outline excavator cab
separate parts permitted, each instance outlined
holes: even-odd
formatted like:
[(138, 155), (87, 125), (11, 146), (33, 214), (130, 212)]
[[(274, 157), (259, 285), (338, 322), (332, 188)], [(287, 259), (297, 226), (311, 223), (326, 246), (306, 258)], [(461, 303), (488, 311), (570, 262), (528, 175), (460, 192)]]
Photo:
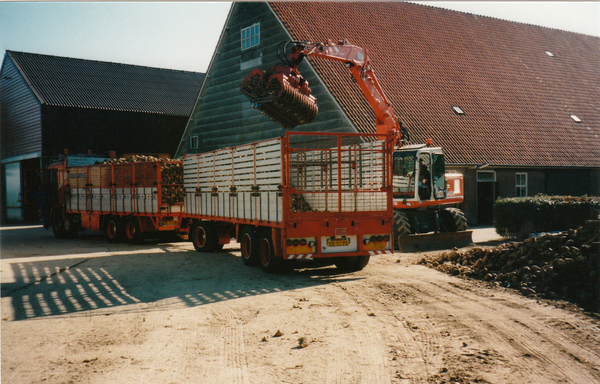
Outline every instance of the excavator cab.
[(427, 147), (425, 144), (404, 146), (399, 150), (394, 153), (393, 161), (394, 195), (395, 199), (424, 201), (431, 200), (437, 200), (446, 198), (447, 193), (445, 171), (445, 162), (441, 147)]

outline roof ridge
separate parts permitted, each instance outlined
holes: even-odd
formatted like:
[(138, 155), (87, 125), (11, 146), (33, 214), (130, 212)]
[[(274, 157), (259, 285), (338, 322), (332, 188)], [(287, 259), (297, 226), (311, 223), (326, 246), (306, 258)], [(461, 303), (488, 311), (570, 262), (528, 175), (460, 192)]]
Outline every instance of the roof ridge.
[(38, 56), (42, 56), (54, 58), (89, 62), (107, 64), (140, 68), (154, 69), (163, 71), (167, 71), (183, 73), (200, 74), (206, 74), (203, 72), (190, 71), (175, 69), (165, 68), (148, 66), (136, 64), (131, 64), (99, 60), (87, 59), (71, 57), (46, 54), (18, 51), (6, 50), (7, 53), (14, 53), (27, 55)]
[[(29, 78), (25, 70), (23, 69), (17, 59), (11, 54), (16, 52), (14, 51), (6, 50), (6, 54), (11, 60), (13, 64), (17, 69), (17, 70), (27, 84), (29, 88), (34, 94), (40, 103), (41, 104), (46, 104), (46, 100), (45, 100)], [(15, 53), (21, 53), (20, 51)]]
[(570, 31), (558, 28), (549, 27), (541, 25), (524, 22), (505, 19), (501, 18), (463, 11), (456, 10), (445, 8), (439, 5), (432, 5), (436, 2), (432, 2), (428, 4), (414, 3), (415, 2), (406, 1), (406, 3), (418, 6), (421, 6), (450, 12), (459, 13), (467, 15), (505, 22), (509, 22), (526, 26), (541, 28), (556, 31), (575, 34), (600, 39), (600, 36), (596, 36), (583, 33), (579, 32)]

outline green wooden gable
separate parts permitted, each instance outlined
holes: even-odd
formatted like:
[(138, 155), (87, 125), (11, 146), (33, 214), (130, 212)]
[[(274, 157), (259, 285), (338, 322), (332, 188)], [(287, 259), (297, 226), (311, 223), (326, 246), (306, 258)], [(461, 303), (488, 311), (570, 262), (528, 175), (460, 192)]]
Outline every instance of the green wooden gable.
[[(265, 70), (281, 62), (276, 53), (280, 42), (292, 40), (285, 28), (267, 3), (240, 2), (233, 4), (194, 108), (175, 157), (180, 157), (186, 154), (202, 153), (222, 148), (283, 136), (286, 132), (281, 126), (251, 107), (250, 102), (242, 93), (240, 89), (243, 79), (255, 68)], [(293, 131), (356, 132), (355, 128), (338, 105), (310, 65), (305, 61), (299, 67), (300, 72), (308, 81), (313, 94), (317, 99), (319, 113), (312, 123), (295, 127)], [(259, 34), (259, 45), (242, 50), (242, 30), (258, 24)]]

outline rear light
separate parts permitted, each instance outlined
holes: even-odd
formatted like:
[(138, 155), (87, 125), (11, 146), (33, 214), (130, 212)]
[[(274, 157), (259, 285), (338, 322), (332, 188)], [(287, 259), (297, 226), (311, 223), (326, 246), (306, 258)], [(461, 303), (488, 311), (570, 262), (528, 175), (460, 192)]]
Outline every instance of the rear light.
[(363, 238), (363, 244), (367, 244), (379, 242), (379, 243), (384, 242), (389, 242), (391, 238), (389, 234), (387, 235), (372, 235), (367, 238)]
[(305, 253), (314, 252), (314, 250), (311, 250), (307, 247), (314, 248), (316, 244), (313, 238), (297, 238), (295, 239), (286, 239), (286, 245), (288, 248), (288, 252), (297, 253)]

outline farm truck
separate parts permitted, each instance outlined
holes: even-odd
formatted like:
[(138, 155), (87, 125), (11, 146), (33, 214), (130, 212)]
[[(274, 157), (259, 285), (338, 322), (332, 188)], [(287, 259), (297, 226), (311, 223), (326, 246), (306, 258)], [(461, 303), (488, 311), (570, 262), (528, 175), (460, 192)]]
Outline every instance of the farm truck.
[[(458, 173), (446, 173), (444, 156), (441, 148), (432, 146), (430, 140), (427, 144), (406, 145), (410, 139), (407, 131), (397, 118), (374, 73), (365, 49), (350, 44), (346, 41), (334, 43), (330, 40), (324, 43), (290, 42), (281, 43), (278, 54), (285, 64), (281, 66), (275, 66), (264, 72), (256, 68), (244, 79), (241, 90), (251, 101), (251, 105), (287, 129), (311, 122), (318, 114), (318, 107), (306, 80), (299, 73), (298, 66), (306, 55), (342, 62), (349, 69), (376, 115), (376, 133), (381, 134), (390, 134), (398, 137), (397, 142), (402, 145), (393, 153), (394, 239), (399, 249), (407, 250), (428, 244), (446, 244), (450, 242), (456, 245), (471, 243), (471, 232), (467, 230), (467, 220), (462, 211), (455, 206), (464, 199), (463, 176)], [(432, 231), (436, 233), (424, 237), (408, 236)], [(288, 44), (293, 45), (288, 56)], [(449, 237), (443, 233), (453, 233)]]
[(48, 166), (49, 170), (56, 172), (56, 192), (53, 197), (50, 220), (55, 237), (72, 236), (83, 230), (104, 231), (109, 241), (127, 240), (132, 243), (140, 243), (147, 234), (167, 233), (174, 235), (179, 233), (183, 210), (182, 162), (137, 155), (125, 160), (108, 160), (101, 164), (78, 166), (68, 166), (67, 160)]
[(185, 226), (189, 227), (189, 236), (196, 250), (202, 252), (217, 252), (234, 237), (241, 245), (242, 262), (250, 266), (259, 265), (267, 273), (279, 272), (293, 261), (334, 264), (339, 268), (350, 271), (361, 270), (373, 255), (393, 252), (392, 227), (393, 217), (391, 160), (395, 141), (393, 135), (363, 134), (305, 133), (288, 131), (284, 137), (214, 151), (207, 153), (184, 156)]

